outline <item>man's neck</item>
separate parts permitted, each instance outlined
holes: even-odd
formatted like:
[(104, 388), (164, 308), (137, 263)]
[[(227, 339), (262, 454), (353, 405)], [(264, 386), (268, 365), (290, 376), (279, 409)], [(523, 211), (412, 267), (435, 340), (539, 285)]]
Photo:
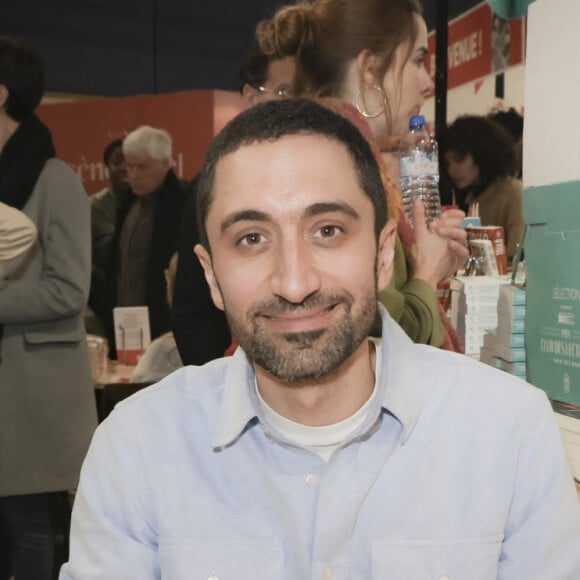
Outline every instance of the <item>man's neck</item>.
[(277, 413), (295, 422), (312, 426), (321, 426), (335, 424), (351, 416), (366, 402), (373, 392), (375, 380), (375, 352), (373, 343), (366, 339), (344, 364), (331, 374), (319, 379), (293, 383), (282, 382), (262, 368), (254, 364), (259, 392), (264, 401)]

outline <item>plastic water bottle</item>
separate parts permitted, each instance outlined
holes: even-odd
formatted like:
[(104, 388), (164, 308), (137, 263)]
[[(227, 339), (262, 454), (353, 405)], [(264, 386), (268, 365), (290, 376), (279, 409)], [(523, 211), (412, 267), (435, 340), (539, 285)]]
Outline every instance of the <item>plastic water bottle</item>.
[(438, 148), (436, 140), (429, 135), (425, 128), (425, 120), (422, 115), (412, 116), (409, 122), (409, 131), (400, 143), (400, 183), (405, 211), (409, 221), (413, 226), (412, 207), (413, 199), (421, 199), (424, 205), (427, 224), (437, 220), (441, 217), (441, 203), (439, 191), (439, 179)]

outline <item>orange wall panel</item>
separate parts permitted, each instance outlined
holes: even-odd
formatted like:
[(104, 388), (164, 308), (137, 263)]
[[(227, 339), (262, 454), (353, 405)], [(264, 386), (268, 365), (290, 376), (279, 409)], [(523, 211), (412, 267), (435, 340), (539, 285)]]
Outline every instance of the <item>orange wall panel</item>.
[(180, 178), (190, 180), (201, 168), (207, 147), (214, 134), (214, 91), (188, 91), (184, 92), (131, 97), (107, 98), (93, 100), (42, 105), (38, 110), (39, 117), (52, 131), (58, 157), (71, 165), (79, 175), (87, 192), (93, 193), (107, 186), (108, 179), (103, 160), (103, 150), (113, 139), (122, 138), (130, 131), (143, 124), (165, 129), (172, 135), (174, 170)]

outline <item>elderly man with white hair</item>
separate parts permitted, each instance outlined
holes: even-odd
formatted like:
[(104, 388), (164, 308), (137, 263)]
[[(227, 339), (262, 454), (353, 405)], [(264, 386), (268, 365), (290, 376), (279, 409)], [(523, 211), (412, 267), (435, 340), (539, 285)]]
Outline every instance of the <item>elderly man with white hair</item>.
[(172, 169), (172, 138), (165, 130), (144, 125), (129, 133), (123, 142), (123, 152), (125, 156), (127, 177), (132, 193), (118, 212), (111, 252), (110, 270), (106, 275), (107, 285), (93, 286), (90, 304), (104, 325), (109, 343), (111, 356), (115, 355), (115, 344), (112, 311), (115, 306), (148, 306), (152, 339), (170, 330), (170, 310), (166, 299), (164, 271), (177, 247), (177, 229), (185, 198), (184, 187)]

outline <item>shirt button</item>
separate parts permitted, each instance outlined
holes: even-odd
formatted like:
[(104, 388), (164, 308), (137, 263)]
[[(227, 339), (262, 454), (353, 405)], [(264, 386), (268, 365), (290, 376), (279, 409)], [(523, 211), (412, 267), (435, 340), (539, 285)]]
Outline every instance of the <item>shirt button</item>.
[(305, 481), (308, 486), (313, 487), (317, 485), (318, 483), (318, 478), (316, 475), (312, 474), (311, 474), (307, 476)]
[(330, 568), (326, 568), (324, 571), (324, 580), (333, 580), (334, 575), (333, 574), (333, 570)]

